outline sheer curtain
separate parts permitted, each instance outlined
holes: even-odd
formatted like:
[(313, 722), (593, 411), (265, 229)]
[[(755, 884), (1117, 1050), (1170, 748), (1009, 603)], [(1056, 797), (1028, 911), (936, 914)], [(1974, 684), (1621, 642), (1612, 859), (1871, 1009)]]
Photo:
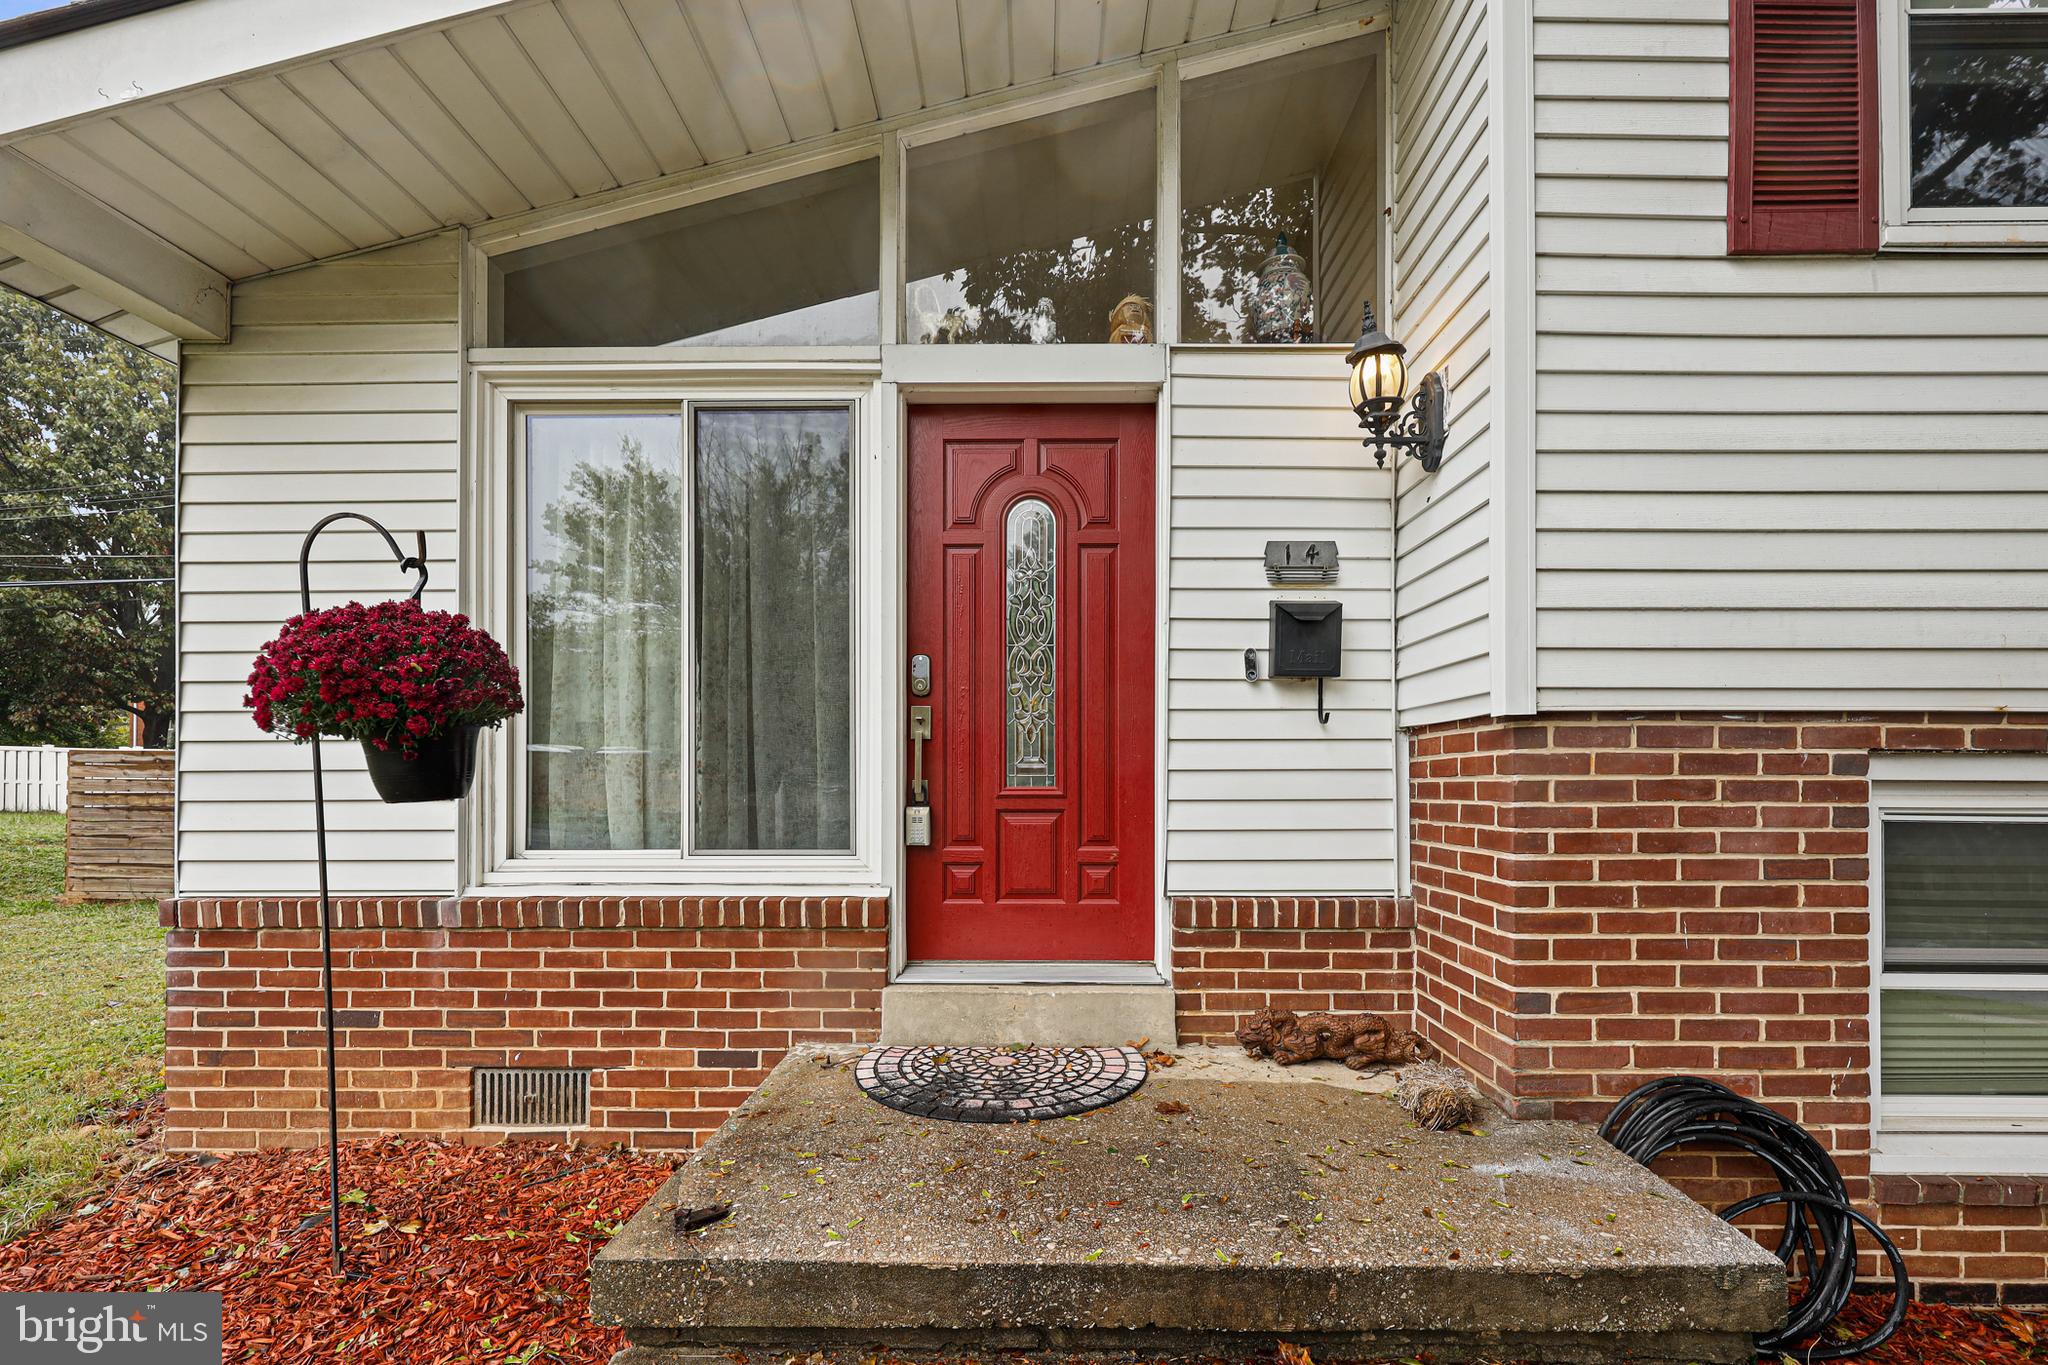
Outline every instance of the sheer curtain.
[(695, 438), (695, 586), (697, 638), (695, 844), (701, 850), (842, 850), (850, 848), (850, 413), (844, 408), (698, 409)]
[(681, 844), (681, 421), (674, 413), (533, 415), (527, 418), (528, 477), (528, 847), (539, 850), (678, 849)]

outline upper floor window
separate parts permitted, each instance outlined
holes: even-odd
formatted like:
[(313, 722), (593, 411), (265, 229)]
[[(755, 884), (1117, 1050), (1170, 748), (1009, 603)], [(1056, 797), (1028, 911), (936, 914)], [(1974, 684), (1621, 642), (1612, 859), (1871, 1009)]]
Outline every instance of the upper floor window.
[(2048, 211), (2048, 0), (1908, 0), (1906, 30), (1909, 143), (1907, 202), (1909, 209)]

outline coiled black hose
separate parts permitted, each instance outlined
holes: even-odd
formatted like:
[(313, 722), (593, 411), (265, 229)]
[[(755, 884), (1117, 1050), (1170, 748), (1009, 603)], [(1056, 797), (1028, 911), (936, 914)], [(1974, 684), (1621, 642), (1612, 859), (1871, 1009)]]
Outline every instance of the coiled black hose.
[[(1784, 1353), (1807, 1362), (1841, 1360), (1874, 1349), (1892, 1336), (1904, 1320), (1911, 1284), (1898, 1248), (1874, 1222), (1852, 1208), (1838, 1168), (1818, 1142), (1794, 1121), (1717, 1083), (1696, 1077), (1669, 1077), (1640, 1086), (1617, 1103), (1600, 1126), (1599, 1136), (1646, 1167), (1672, 1148), (1699, 1143), (1733, 1147), (1758, 1157), (1772, 1169), (1782, 1188), (1739, 1201), (1720, 1212), (1730, 1222), (1760, 1207), (1783, 1207), (1785, 1224), (1775, 1251), (1790, 1271), (1795, 1255), (1804, 1255), (1807, 1268), (1806, 1285), (1781, 1328), (1756, 1338), (1760, 1354)], [(1894, 1301), (1878, 1329), (1854, 1341), (1796, 1349), (1796, 1343), (1820, 1337), (1843, 1310), (1855, 1280), (1858, 1228), (1865, 1232), (1889, 1261)]]

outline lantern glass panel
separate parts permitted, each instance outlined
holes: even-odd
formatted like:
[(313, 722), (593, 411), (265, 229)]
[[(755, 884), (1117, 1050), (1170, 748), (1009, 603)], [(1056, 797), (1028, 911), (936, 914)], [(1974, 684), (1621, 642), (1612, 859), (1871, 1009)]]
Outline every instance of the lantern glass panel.
[(1397, 404), (1405, 392), (1406, 379), (1404, 359), (1399, 353), (1384, 351), (1362, 357), (1352, 368), (1351, 400), (1354, 410), (1369, 408), (1384, 410)]

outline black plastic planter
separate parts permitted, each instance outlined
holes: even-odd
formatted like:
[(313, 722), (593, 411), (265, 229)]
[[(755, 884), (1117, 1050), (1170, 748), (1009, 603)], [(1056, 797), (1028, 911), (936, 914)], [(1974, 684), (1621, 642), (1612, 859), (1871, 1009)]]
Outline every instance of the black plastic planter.
[(362, 744), (370, 777), (381, 799), (390, 805), (457, 800), (466, 794), (475, 776), (478, 728), (471, 726), (420, 741), (415, 758), (406, 759), (396, 747), (384, 751), (367, 741)]

